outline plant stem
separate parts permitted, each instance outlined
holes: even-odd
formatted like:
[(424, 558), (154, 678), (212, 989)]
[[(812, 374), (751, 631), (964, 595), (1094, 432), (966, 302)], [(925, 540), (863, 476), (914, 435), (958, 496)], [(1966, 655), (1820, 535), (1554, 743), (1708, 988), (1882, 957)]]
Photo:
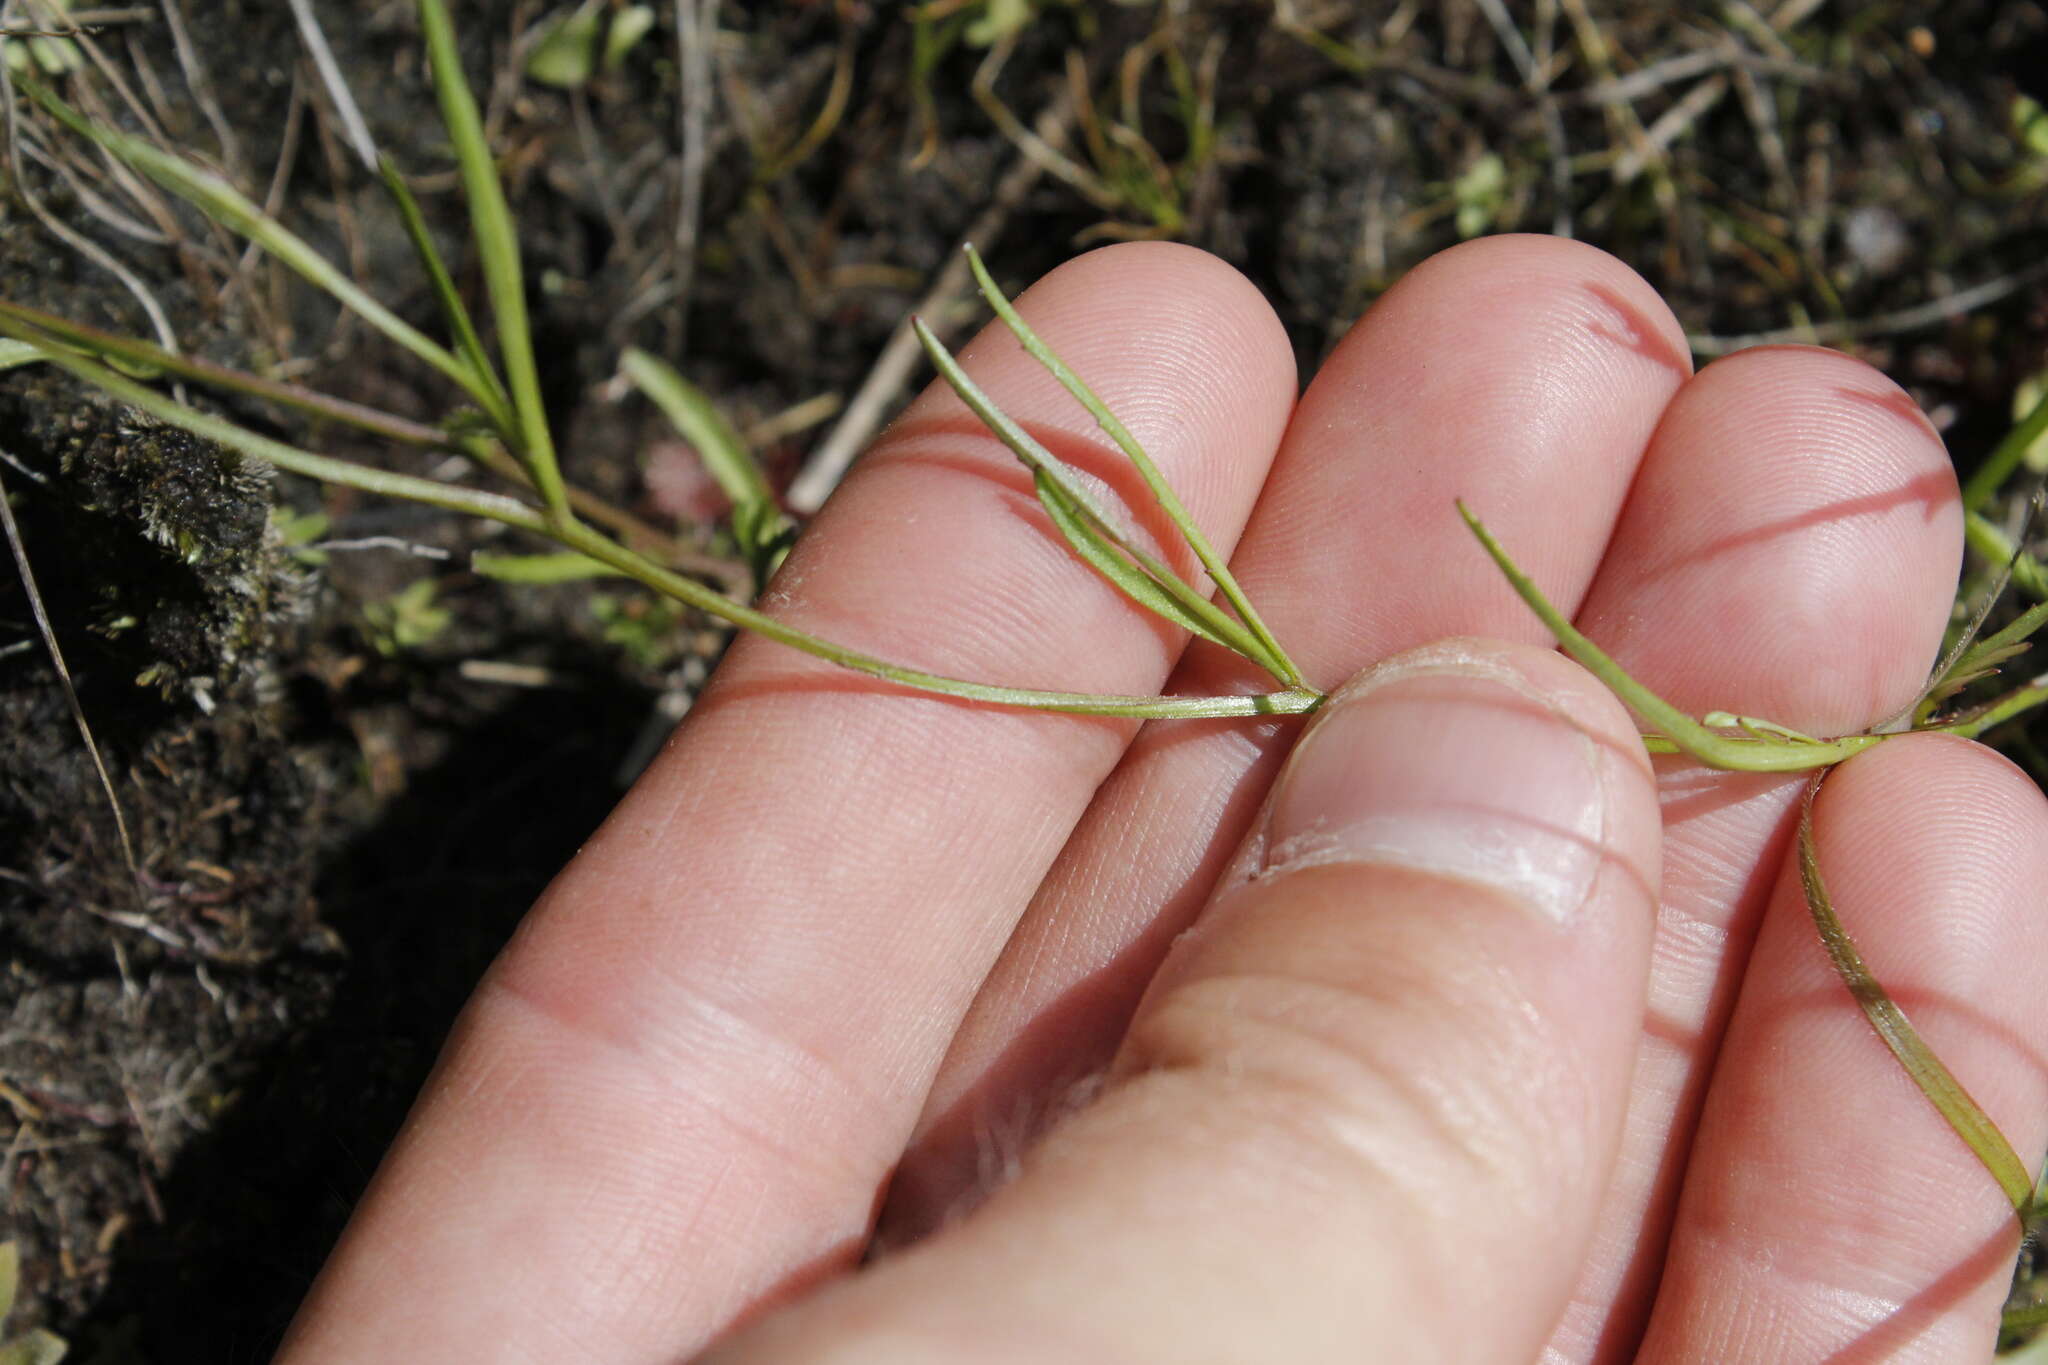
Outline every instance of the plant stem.
[(899, 665), (809, 634), (658, 564), (574, 520), (564, 521), (514, 498), (376, 469), (307, 452), (182, 405), (140, 383), (70, 352), (56, 339), (15, 319), (0, 318), (0, 330), (41, 347), (52, 364), (167, 423), (306, 477), (445, 508), (539, 534), (603, 563), (667, 596), (833, 664), (921, 691), (1008, 707), (1132, 718), (1209, 718), (1307, 714), (1320, 706), (1324, 695), (1306, 686), (1265, 694), (1199, 697), (1171, 697), (1076, 693), (1005, 687), (959, 679)]

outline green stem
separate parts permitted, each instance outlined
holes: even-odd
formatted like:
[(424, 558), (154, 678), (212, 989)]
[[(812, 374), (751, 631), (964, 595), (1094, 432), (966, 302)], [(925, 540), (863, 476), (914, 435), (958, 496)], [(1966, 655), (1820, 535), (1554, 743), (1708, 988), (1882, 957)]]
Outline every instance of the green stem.
[(1556, 636), (1565, 652), (1596, 676), (1672, 744), (1713, 767), (1741, 771), (1802, 771), (1830, 766), (1891, 737), (1883, 734), (1850, 735), (1821, 741), (1806, 737), (1764, 738), (1769, 731), (1788, 736), (1793, 733), (1765, 722), (1729, 717), (1751, 732), (1742, 738), (1718, 734), (1634, 680), (1565, 618), (1518, 568), (1475, 514), (1460, 500), (1457, 509), (1515, 591)]
[(0, 331), (11, 322), (52, 340), (42, 345), (21, 341), (39, 361), (45, 358), (48, 343), (76, 348), (149, 373), (167, 373), (221, 390), (246, 394), (319, 418), (339, 422), (405, 445), (442, 448), (451, 444), (448, 434), (439, 428), (401, 418), (370, 407), (170, 351), (154, 344), (91, 327), (0, 299)]
[(379, 470), (307, 452), (182, 405), (140, 383), (70, 352), (57, 340), (15, 320), (0, 320), (0, 329), (43, 349), (50, 362), (166, 423), (306, 477), (461, 512), (548, 537), (687, 605), (839, 666), (920, 691), (1016, 708), (1133, 718), (1217, 718), (1307, 714), (1320, 706), (1324, 695), (1306, 687), (1265, 694), (1200, 697), (1171, 697), (1076, 693), (995, 686), (909, 668), (815, 637), (705, 586), (659, 566), (577, 521), (565, 522), (514, 498)]

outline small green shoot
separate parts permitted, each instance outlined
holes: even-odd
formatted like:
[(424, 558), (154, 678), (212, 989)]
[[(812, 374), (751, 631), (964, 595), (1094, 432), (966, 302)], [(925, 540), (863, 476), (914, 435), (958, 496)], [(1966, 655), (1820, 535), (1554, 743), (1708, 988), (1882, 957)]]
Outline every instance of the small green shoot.
[(613, 11), (609, 24), (604, 23), (604, 0), (586, 0), (581, 6), (561, 11), (542, 21), (540, 35), (527, 57), (524, 70), (529, 79), (564, 89), (579, 89), (588, 85), (598, 74), (616, 70), (656, 23), (653, 7), (646, 5), (628, 5)]
[(366, 603), (363, 609), (365, 635), (372, 647), (387, 658), (409, 652), (437, 639), (453, 623), (453, 612), (436, 602), (437, 586), (432, 578), (419, 578), (385, 599)]
[(651, 672), (668, 666), (679, 654), (681, 633), (684, 622), (683, 608), (673, 600), (660, 596), (593, 594), (587, 607), (603, 629), (603, 640), (618, 647), (638, 666)]

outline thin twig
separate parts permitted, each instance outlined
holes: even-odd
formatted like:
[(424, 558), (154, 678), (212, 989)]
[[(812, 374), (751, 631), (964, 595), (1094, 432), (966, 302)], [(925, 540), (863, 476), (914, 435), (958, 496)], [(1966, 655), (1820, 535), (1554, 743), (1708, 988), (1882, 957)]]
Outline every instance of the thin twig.
[(708, 165), (707, 131), (715, 93), (711, 67), (712, 48), (716, 38), (719, 0), (675, 0), (675, 20), (681, 95), (678, 114), (681, 151), (677, 210), (673, 236), (674, 264), (669, 302), (673, 305), (672, 354), (681, 355), (687, 336), (687, 311), (694, 280), (701, 226), (704, 181)]
[(4, 484), (0, 481), (0, 527), (4, 529), (34, 620), (68, 703), (73, 719), (93, 764), (110, 809), (125, 864), (139, 893), (144, 879), (120, 800), (81, 704), (34, 575)]
[(1726, 76), (1717, 74), (1701, 81), (1645, 130), (1642, 140), (1623, 154), (1613, 165), (1612, 173), (1617, 183), (1627, 184), (1652, 165), (1662, 168), (1666, 153), (1672, 144), (1688, 132), (1701, 117), (1725, 96), (1729, 83)]
[(1695, 354), (1713, 356), (1758, 346), (1804, 343), (1830, 345), (1871, 337), (1895, 335), (1947, 322), (2008, 296), (2048, 276), (2048, 260), (2011, 274), (1987, 281), (1922, 304), (1861, 319), (1843, 320), (1730, 336), (1696, 333), (1688, 335), (1688, 342)]
[[(106, 250), (60, 221), (47, 209), (21, 173), (22, 163), (18, 103), (12, 79), (5, 62), (0, 60), (0, 102), (4, 102), (6, 164), (14, 190), (42, 226), (75, 251), (115, 276), (141, 305), (161, 345), (166, 351), (180, 352), (179, 342), (159, 301), (136, 274)], [(172, 390), (182, 404), (186, 396), (181, 383)]]
[(343, 127), (345, 138), (367, 168), (374, 174), (377, 170), (378, 152), (375, 142), (349, 88), (308, 0), (289, 0), (300, 34)]
[(241, 145), (230, 122), (213, 94), (203, 65), (191, 41), (181, 14), (181, 0), (162, 0), (162, 10), (186, 84), (219, 142), (226, 165), (236, 180), (244, 179), (246, 165)]

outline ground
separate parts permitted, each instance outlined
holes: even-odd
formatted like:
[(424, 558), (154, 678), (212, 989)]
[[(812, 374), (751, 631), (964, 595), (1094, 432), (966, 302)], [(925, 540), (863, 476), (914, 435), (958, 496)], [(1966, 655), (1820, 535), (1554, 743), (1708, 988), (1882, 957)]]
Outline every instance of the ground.
[[(1665, 291), (1704, 355), (1760, 333), (1841, 343), (1904, 383), (1971, 467), (2011, 424), (2015, 389), (2043, 365), (2048, 289), (2041, 258), (2048, 152), (2014, 116), (2048, 65), (2048, 10), (2038, 3), (1738, 4), (1715, 10), (1638, 0), (1405, 3), (812, 3), (718, 8), (693, 215), (679, 111), (689, 90), (668, 5), (614, 69), (566, 91), (527, 73), (551, 5), (478, 0), (455, 6), (523, 238), (549, 398), (570, 479), (656, 530), (679, 556), (726, 560), (702, 477), (647, 406), (609, 382), (627, 343), (668, 357), (756, 440), (778, 479), (804, 465), (971, 226), (1001, 280), (1017, 287), (1090, 243), (1148, 234), (1198, 243), (1243, 268), (1280, 310), (1304, 372), (1405, 268), (1465, 235), (1565, 230), (1617, 253)], [(679, 712), (723, 637), (634, 590), (501, 585), (468, 572), (466, 552), (494, 538), (452, 516), (266, 475), (32, 367), (0, 373), (0, 479), (131, 828), (139, 885), (19, 585), (0, 585), (0, 1134), (7, 1151), (4, 1227), (24, 1251), (23, 1302), (10, 1328), (47, 1324), (87, 1360), (264, 1359), (413, 1096), (460, 1001), (534, 894), (597, 822)], [(61, 82), (71, 97), (140, 130), (134, 103), (424, 327), (434, 301), (279, 4), (170, 0), (188, 44), (147, 8), (97, 34), (106, 63)], [(44, 121), (24, 119), (18, 185), (145, 280), (187, 349), (432, 421), (449, 397), (418, 365), (181, 210), (140, 204)], [(314, 5), (377, 141), (409, 176), (472, 298), (480, 289), (407, 0)], [(0, 239), (0, 296), (93, 324), (147, 334), (132, 293), (10, 195)], [(235, 415), (327, 452), (424, 473), (433, 461), (241, 401)], [(1065, 106), (1070, 159), (1028, 152), (1019, 131)], [(941, 301), (934, 319), (969, 322), (973, 309)]]

